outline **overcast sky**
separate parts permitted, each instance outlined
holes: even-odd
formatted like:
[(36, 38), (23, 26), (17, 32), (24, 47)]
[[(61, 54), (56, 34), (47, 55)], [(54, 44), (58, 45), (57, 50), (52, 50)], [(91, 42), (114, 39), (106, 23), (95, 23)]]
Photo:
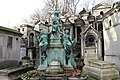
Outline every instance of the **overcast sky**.
[[(42, 9), (44, 7), (45, 3), (44, 1), (46, 0), (0, 0), (0, 26), (8, 27), (11, 28), (15, 26), (19, 26), (21, 23), (22, 25), (22, 23), (24, 19), (28, 19), (31, 14), (35, 12), (35, 10), (39, 9), (37, 8)], [(96, 2), (100, 1), (101, 0), (96, 0)]]
[(36, 9), (40, 8), (41, 9), (44, 5), (44, 1), (42, 0), (0, 0), (0, 26), (8, 27), (12, 27), (15, 26), (20, 25), (23, 20), (24, 19), (30, 18), (29, 17), (33, 12), (35, 12)]

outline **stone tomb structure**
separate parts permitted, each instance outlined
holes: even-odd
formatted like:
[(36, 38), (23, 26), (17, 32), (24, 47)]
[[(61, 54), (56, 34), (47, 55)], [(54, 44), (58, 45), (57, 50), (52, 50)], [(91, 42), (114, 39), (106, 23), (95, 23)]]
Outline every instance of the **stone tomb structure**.
[[(46, 72), (51, 74), (52, 73), (63, 73), (63, 69), (68, 70), (74, 70), (75, 64), (72, 52), (72, 46), (74, 42), (74, 41), (71, 40), (69, 34), (68, 35), (69, 31), (69, 30), (66, 29), (64, 32), (61, 32), (59, 26), (60, 25), (59, 20), (59, 10), (55, 7), (52, 13), (53, 14), (52, 21), (52, 31), (46, 34), (43, 33), (41, 36), (39, 42), (40, 40), (39, 44), (40, 50), (40, 63), (37, 70), (45, 70)], [(57, 70), (54, 70), (55, 69)]]
[(89, 75), (89, 79), (92, 80), (112, 80), (116, 78), (119, 78), (119, 72), (118, 72), (114, 63), (110, 63), (103, 61), (95, 59), (91, 59), (87, 60), (88, 62), (89, 63), (85, 65), (83, 69), (84, 72)]

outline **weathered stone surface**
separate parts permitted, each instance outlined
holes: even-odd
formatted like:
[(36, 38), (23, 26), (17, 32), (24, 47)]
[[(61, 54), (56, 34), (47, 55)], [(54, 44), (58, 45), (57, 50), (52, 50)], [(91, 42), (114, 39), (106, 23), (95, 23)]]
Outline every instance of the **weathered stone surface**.
[(47, 66), (46, 73), (50, 74), (54, 74), (63, 73), (63, 68), (61, 68), (61, 65), (59, 61), (57, 60), (53, 60), (49, 65), (49, 66), (48, 68)]
[(90, 76), (90, 77), (95, 79), (96, 80), (111, 80), (115, 78), (118, 78), (119, 77), (119, 73), (115, 68), (115, 64), (109, 63), (108, 63), (104, 61), (93, 59), (89, 59), (88, 61), (89, 65), (85, 65), (83, 69), (84, 72)]
[(14, 67), (18, 66), (19, 64), (17, 60), (8, 60), (0, 62), (0, 70), (3, 69), (7, 68)]
[(22, 74), (26, 73), (26, 72), (34, 69), (34, 66), (32, 65), (28, 65), (30, 66), (24, 66), (16, 67), (5, 69), (0, 70), (0, 80), (18, 80)]
[(89, 65), (92, 67), (103, 69), (108, 68), (115, 68), (116, 67), (114, 63), (110, 63), (103, 61), (95, 59), (92, 59), (88, 60)]

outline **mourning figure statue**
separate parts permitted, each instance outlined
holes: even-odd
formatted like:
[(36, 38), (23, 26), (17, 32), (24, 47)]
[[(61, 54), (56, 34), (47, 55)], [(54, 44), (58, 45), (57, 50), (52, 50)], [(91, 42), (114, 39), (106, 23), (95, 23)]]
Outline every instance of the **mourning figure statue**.
[(65, 30), (64, 34), (63, 35), (63, 46), (66, 54), (66, 58), (68, 61), (69, 57), (69, 56), (71, 52), (71, 48), (74, 41), (71, 40), (69, 34), (69, 30)]
[(47, 56), (46, 53), (47, 48), (48, 44), (48, 38), (47, 34), (42, 34), (39, 41), (39, 43), (40, 41), (39, 46), (41, 50), (41, 56), (47, 57), (45, 56)]

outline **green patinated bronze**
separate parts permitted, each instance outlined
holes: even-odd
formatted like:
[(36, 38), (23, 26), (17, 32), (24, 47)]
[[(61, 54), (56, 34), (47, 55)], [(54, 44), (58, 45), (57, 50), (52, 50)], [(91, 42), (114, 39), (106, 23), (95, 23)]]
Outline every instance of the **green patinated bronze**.
[(71, 40), (69, 34), (68, 35), (69, 31), (70, 30), (66, 30), (63, 32), (61, 32), (59, 28), (60, 27), (59, 16), (60, 11), (59, 11), (56, 6), (53, 10), (52, 15), (53, 13), (52, 22), (52, 26), (51, 24), (52, 30), (51, 29), (50, 33), (46, 34), (42, 34), (39, 41), (40, 59), (40, 63), (38, 67), (38, 70), (43, 70), (48, 69), (46, 68), (50, 65), (54, 65), (54, 61), (56, 64), (56, 61), (58, 61), (57, 63), (60, 63), (63, 67), (65, 69), (73, 69), (74, 66), (75, 68), (75, 63), (73, 58), (72, 49), (73, 48), (71, 48), (74, 42), (74, 41)]

